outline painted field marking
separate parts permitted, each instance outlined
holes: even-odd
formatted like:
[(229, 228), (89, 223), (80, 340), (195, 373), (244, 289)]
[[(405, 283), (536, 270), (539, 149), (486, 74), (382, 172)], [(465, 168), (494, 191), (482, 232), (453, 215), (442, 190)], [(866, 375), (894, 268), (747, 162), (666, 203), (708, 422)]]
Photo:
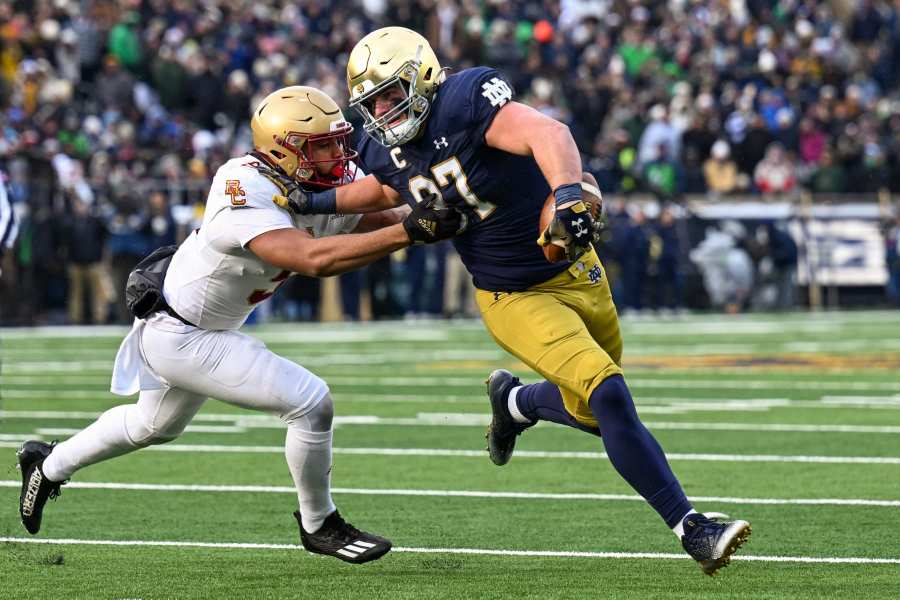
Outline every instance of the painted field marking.
[[(393, 489), (369, 488), (338, 488), (330, 488), (334, 494), (424, 497), (447, 497), (517, 499), (556, 500), (625, 501), (646, 502), (640, 495), (589, 493), (553, 493), (465, 490)], [(66, 489), (101, 489), (131, 491), (192, 492), (211, 493), (254, 493), (297, 494), (296, 488), (286, 486), (174, 484), (96, 482), (71, 482), (66, 485)], [(702, 502), (749, 505), (849, 506), (900, 507), (900, 500), (853, 499), (833, 498), (744, 498), (709, 496), (691, 496), (690, 500), (697, 503)], [(0, 480), (0, 488), (21, 488), (21, 480)]]
[[(900, 404), (900, 381), (833, 381), (786, 379), (700, 379), (631, 377), (627, 380), (631, 388), (651, 388), (751, 390), (850, 391), (883, 391), (895, 393)], [(337, 376), (324, 375), (329, 384), (337, 386), (384, 386), (397, 387), (422, 386), (477, 387), (481, 393), (483, 384), (483, 376), (452, 377), (425, 375), (417, 377), (404, 377), (377, 375)], [(13, 383), (9, 374), (35, 372), (43, 374), (51, 371), (69, 372), (73, 371), (100, 370), (104, 383), (111, 372), (112, 360), (108, 362), (9, 362), (3, 364), (4, 382)], [(52, 392), (60, 392), (59, 388), (44, 386), (38, 389)], [(428, 358), (419, 353), (414, 355), (415, 359), (423, 360)], [(471, 353), (464, 353), (464, 358), (473, 358)], [(364, 357), (354, 356), (355, 364)], [(525, 376), (530, 381), (533, 377)]]
[[(643, 421), (648, 428), (660, 430), (693, 431), (737, 431), (758, 432), (900, 434), (900, 426), (886, 425), (797, 424), (787, 423), (694, 422), (665, 421)], [(476, 426), (486, 426), (490, 421), (490, 415), (482, 413), (462, 413), (420, 412), (414, 417), (381, 417), (373, 415), (356, 415), (338, 416), (334, 418), (334, 426), (361, 425), (410, 426), (451, 426), (455, 427)], [(219, 433), (240, 433), (249, 428), (273, 429), (282, 430), (286, 425), (279, 419), (266, 415), (251, 415), (211, 413), (195, 415), (192, 422), (205, 422), (228, 423), (228, 425), (188, 425), (186, 432)], [(101, 412), (75, 411), (0, 411), (0, 419), (67, 420), (93, 420), (100, 416)], [(39, 435), (70, 435), (78, 432), (78, 428), (41, 428), (34, 431)], [(640, 407), (641, 412), (648, 407)], [(544, 422), (538, 426), (547, 426)]]
[[(524, 550), (505, 550), (466, 548), (442, 548), (396, 547), (392, 551), (400, 553), (429, 554), (456, 554), (531, 557), (570, 558), (652, 559), (673, 559), (678, 560), (691, 559), (685, 554), (639, 552), (641, 553), (620, 552), (552, 551)], [(131, 547), (181, 547), (231, 549), (277, 550), (302, 550), (301, 546), (289, 544), (270, 544), (256, 543), (130, 540), (97, 540), (0, 537), (0, 542), (13, 543), (27, 543), (57, 545), (85, 545)], [(900, 558), (837, 557), (740, 555), (735, 555), (732, 560), (741, 561), (813, 563), (836, 564), (900, 564)]]
[[(697, 453), (667, 453), (667, 459), (672, 460), (711, 462), (809, 463), (828, 464), (863, 464), (900, 465), (900, 457), (834, 456), (797, 455), (729, 454)], [(485, 450), (426, 448), (381, 448), (359, 447), (337, 447), (333, 449), (333, 454), (375, 456), (415, 456), (485, 458)], [(268, 453), (283, 454), (284, 446), (191, 444), (165, 444), (146, 447), (145, 451), (166, 452), (235, 453)], [(573, 459), (607, 459), (606, 453), (587, 451), (536, 451), (518, 450), (515, 455), (520, 458)], [(19, 447), (20, 443), (2, 440), (0, 447), (13, 448)]]

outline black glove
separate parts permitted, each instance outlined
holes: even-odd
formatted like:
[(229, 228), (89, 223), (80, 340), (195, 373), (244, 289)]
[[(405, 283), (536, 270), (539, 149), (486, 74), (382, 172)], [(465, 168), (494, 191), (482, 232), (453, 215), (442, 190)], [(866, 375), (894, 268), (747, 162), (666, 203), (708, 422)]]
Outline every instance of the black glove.
[(402, 223), (412, 244), (428, 244), (448, 239), (465, 230), (468, 222), (468, 217), (455, 209), (445, 206), (438, 206), (438, 196), (433, 196), (417, 204)]
[(293, 177), (289, 177), (279, 170), (270, 167), (261, 162), (256, 167), (257, 171), (277, 186), (281, 193), (279, 194), (274, 194), (272, 199), (275, 204), (295, 214), (309, 214), (309, 199), (307, 194), (300, 188), (300, 184)]
[(581, 189), (580, 184), (569, 184), (558, 188), (554, 192), (557, 199), (557, 204), (554, 218), (542, 233), (538, 241), (539, 245), (545, 246), (554, 241), (562, 241), (565, 248), (567, 260), (572, 261), (591, 249), (591, 244), (599, 235), (602, 225), (593, 218), (588, 207), (581, 199)]

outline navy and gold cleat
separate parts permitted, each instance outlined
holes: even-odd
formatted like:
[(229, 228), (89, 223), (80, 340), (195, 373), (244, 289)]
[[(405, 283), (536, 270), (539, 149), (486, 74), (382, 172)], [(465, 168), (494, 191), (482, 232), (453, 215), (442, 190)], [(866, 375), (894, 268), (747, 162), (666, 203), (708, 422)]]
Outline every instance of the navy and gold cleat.
[(55, 444), (50, 444), (40, 441), (30, 440), (25, 442), (17, 452), (18, 464), (22, 474), (22, 485), (19, 504), (21, 520), (27, 531), (32, 534), (36, 534), (40, 529), (43, 509), (48, 499), (54, 499), (60, 495), (60, 486), (66, 482), (53, 482), (46, 478), (41, 467), (44, 461), (51, 453)]
[(721, 568), (729, 564), (732, 556), (748, 539), (751, 533), (751, 525), (744, 520), (725, 521), (710, 518), (698, 513), (693, 513), (686, 516), (683, 521), (684, 533), (681, 539), (682, 545), (689, 555), (697, 561), (705, 574), (712, 576)]
[(320, 528), (313, 533), (306, 532), (302, 525), (301, 514), (296, 510), (293, 514), (299, 524), (301, 541), (305, 549), (310, 552), (334, 557), (350, 563), (359, 564), (375, 560), (388, 553), (392, 547), (390, 540), (370, 533), (358, 530), (343, 519), (338, 511), (331, 513), (325, 520)]
[(518, 423), (510, 416), (507, 402), (509, 393), (513, 388), (521, 385), (520, 380), (505, 369), (497, 369), (491, 373), (486, 383), (492, 411), (492, 419), (486, 434), (487, 448), (490, 458), (495, 465), (502, 466), (509, 462), (513, 453), (517, 436), (533, 424)]

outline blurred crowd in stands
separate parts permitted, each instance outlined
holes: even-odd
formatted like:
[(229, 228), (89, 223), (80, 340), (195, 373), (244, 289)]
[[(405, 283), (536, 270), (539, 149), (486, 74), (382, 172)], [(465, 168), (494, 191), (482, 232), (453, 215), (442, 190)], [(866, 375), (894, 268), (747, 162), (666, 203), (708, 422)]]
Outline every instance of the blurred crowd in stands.
[[(608, 199), (650, 195), (665, 205), (692, 195), (758, 195), (760, 199), (790, 198), (798, 193), (871, 195), (883, 190), (900, 193), (900, 0), (673, 0), (649, 2), (630, 0), (10, 0), (0, 3), (0, 164), (18, 224), (18, 239), (4, 252), (0, 322), (127, 321), (120, 291), (131, 265), (153, 248), (180, 240), (200, 218), (211, 175), (227, 158), (250, 150), (249, 113), (258, 100), (282, 85), (303, 84), (319, 87), (346, 106), (344, 74), (347, 53), (366, 32), (386, 24), (406, 26), (426, 34), (445, 65), (457, 70), (481, 63), (497, 67), (513, 81), (519, 99), (568, 124), (584, 154), (584, 167), (594, 173)], [(370, 290), (372, 315), (471, 313), (453, 250), (442, 246), (411, 252), (342, 279), (343, 313), (358, 318), (360, 290)], [(674, 254), (664, 242), (659, 270), (670, 298), (679, 297), (687, 247)], [(315, 318), (316, 284), (298, 279), (288, 317)], [(641, 303), (641, 285), (626, 277), (631, 251), (608, 258), (622, 263), (621, 293)], [(639, 211), (630, 210), (630, 229), (644, 227)], [(667, 210), (652, 225), (665, 232)]]

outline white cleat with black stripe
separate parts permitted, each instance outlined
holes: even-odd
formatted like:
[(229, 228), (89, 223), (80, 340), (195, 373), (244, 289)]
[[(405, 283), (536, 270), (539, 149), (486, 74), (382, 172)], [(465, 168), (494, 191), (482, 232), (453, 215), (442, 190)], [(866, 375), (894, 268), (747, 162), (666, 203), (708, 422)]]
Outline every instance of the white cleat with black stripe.
[(314, 533), (307, 533), (303, 527), (300, 512), (295, 510), (294, 515), (299, 525), (301, 541), (305, 549), (309, 552), (331, 556), (350, 563), (359, 564), (378, 559), (390, 551), (392, 545), (390, 541), (382, 537), (366, 532), (357, 529), (345, 521), (337, 510), (327, 517), (320, 528)]

